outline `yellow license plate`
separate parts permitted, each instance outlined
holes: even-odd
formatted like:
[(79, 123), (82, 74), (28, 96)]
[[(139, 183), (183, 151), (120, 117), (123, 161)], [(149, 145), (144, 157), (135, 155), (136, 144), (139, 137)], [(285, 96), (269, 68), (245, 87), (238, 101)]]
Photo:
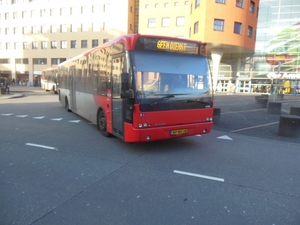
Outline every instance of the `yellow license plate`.
[(179, 129), (177, 130), (172, 130), (170, 131), (170, 135), (173, 135), (171, 136), (176, 135), (180, 135), (187, 134), (188, 133), (188, 129)]

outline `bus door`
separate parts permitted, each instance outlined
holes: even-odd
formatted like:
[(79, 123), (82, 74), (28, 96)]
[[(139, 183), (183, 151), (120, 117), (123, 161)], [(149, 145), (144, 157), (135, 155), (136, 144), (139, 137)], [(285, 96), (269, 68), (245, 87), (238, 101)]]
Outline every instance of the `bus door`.
[(73, 112), (74, 109), (76, 113), (76, 71), (75, 67), (71, 67), (70, 70), (70, 74), (69, 79), (70, 79), (69, 83), (70, 97), (70, 108)]
[(114, 55), (112, 58), (112, 121), (113, 133), (118, 136), (123, 137), (123, 126), (124, 120), (123, 111), (123, 100), (121, 97), (121, 76), (122, 72), (126, 71), (126, 67), (125, 54), (117, 54), (119, 55)]

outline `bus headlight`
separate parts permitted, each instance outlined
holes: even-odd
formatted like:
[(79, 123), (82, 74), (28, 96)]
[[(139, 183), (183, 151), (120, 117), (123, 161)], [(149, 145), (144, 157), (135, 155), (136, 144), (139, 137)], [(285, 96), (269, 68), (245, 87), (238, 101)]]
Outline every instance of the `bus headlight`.
[(139, 125), (138, 123), (138, 127), (141, 128), (144, 126), (140, 123)]

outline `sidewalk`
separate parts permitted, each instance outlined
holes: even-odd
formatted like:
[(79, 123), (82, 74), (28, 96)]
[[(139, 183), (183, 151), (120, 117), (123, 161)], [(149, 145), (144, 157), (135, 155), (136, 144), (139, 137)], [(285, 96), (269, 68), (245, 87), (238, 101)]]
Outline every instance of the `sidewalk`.
[(43, 91), (45, 91), (40, 87), (34, 87), (18, 85), (16, 86), (11, 86), (10, 89), (10, 93), (8, 94), (0, 94), (0, 100), (6, 99), (17, 98), (23, 97), (26, 92)]

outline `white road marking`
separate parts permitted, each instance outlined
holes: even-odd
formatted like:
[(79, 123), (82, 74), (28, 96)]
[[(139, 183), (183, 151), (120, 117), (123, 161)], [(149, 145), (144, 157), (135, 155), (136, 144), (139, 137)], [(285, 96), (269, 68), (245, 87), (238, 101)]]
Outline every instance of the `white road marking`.
[(1, 116), (9, 116), (13, 115), (13, 113), (10, 113), (6, 114), (1, 114)]
[(79, 123), (81, 121), (79, 120), (72, 120), (68, 122), (75, 123)]
[(255, 110), (249, 110), (241, 111), (237, 111), (229, 112), (221, 113), (222, 115), (229, 114), (240, 113), (247, 112), (260, 111), (264, 111), (267, 109), (253, 109)]
[(198, 134), (194, 136), (198, 136), (201, 137), (201, 135), (200, 134)]
[(42, 116), (38, 117), (33, 117), (33, 119), (41, 119), (45, 118), (45, 116)]
[(53, 121), (60, 121), (64, 118), (52, 118), (54, 119), (50, 119)]
[(231, 131), (229, 132), (232, 133), (233, 133), (246, 130), (253, 129), (257, 128), (271, 125), (277, 124), (280, 122), (274, 122), (272, 123), (264, 124), (250, 127), (239, 129)]
[(16, 117), (23, 118), (27, 117), (29, 115), (16, 115)]
[(209, 176), (203, 175), (192, 173), (181, 171), (175, 170), (172, 172), (179, 174), (190, 176), (201, 178), (212, 180), (222, 182), (226, 181), (222, 178), (213, 177)]
[(36, 144), (31, 143), (27, 143), (24, 145), (30, 146), (42, 148), (53, 150), (59, 151), (54, 147), (48, 146)]
[(229, 140), (234, 140), (226, 135), (224, 135), (216, 138), (220, 139)]

